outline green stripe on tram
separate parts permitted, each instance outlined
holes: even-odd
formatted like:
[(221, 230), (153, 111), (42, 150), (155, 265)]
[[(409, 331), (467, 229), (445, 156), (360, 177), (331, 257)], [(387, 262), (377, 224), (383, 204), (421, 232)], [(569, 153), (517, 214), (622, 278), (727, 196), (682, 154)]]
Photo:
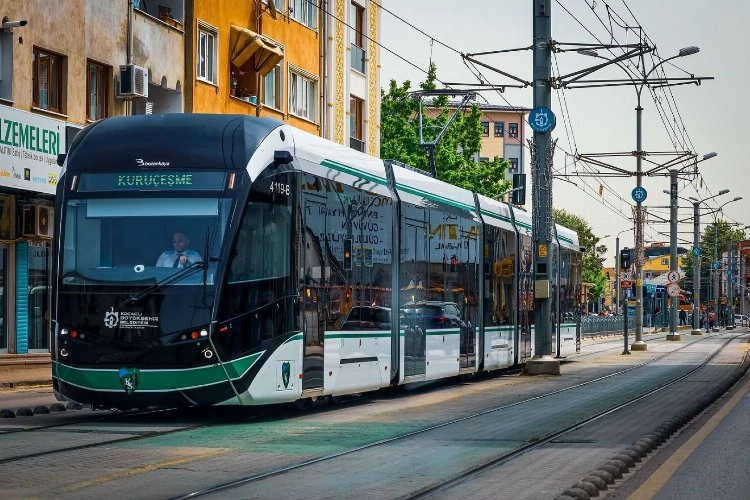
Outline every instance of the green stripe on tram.
[(359, 169), (330, 160), (326, 159), (321, 162), (321, 165), (345, 173), (352, 175), (386, 186), (388, 184), (386, 179), (375, 176)]
[[(253, 366), (263, 353), (260, 352), (228, 362), (223, 365), (217, 364), (202, 367), (182, 369), (140, 369), (137, 392), (163, 392), (189, 389), (211, 385), (227, 381), (227, 373), (232, 380), (239, 379)], [(78, 368), (65, 365), (58, 362), (53, 362), (52, 369), (52, 375), (69, 384), (93, 390), (106, 391), (123, 391), (117, 369), (98, 369)], [(123, 367), (128, 368), (127, 363)]]
[(425, 191), (402, 184), (396, 183), (396, 189), (402, 191), (420, 196), (437, 202), (447, 204), (462, 209), (474, 212), (476, 207), (472, 205), (465, 204), (460, 202)]

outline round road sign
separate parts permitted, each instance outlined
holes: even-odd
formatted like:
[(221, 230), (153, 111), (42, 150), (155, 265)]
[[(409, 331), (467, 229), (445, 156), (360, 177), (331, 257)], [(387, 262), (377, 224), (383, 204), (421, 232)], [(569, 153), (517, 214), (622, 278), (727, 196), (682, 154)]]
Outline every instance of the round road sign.
[(667, 286), (666, 291), (667, 289), (667, 294), (671, 297), (675, 297), (679, 295), (681, 290), (680, 289), (679, 285), (676, 283), (669, 283)]
[(633, 199), (636, 203), (641, 203), (646, 200), (647, 196), (647, 192), (645, 188), (641, 187), (637, 187), (632, 190), (631, 195)]
[(533, 109), (529, 114), (528, 122), (533, 131), (540, 133), (544, 133), (552, 131), (555, 127), (556, 123), (556, 118), (553, 112), (548, 107), (538, 106)]
[(676, 271), (669, 271), (667, 275), (667, 279), (669, 283), (674, 283), (678, 282), (681, 278), (679, 271), (674, 270)]

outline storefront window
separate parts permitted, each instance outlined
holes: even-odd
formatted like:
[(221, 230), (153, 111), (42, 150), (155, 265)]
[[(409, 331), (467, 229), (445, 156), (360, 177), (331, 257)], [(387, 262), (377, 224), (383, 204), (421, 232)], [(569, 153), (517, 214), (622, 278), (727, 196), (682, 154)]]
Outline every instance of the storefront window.
[(48, 284), (49, 268), (49, 246), (45, 243), (29, 243), (28, 248), (28, 326), (29, 330), (28, 343), (29, 350), (49, 350), (49, 345), (49, 288)]

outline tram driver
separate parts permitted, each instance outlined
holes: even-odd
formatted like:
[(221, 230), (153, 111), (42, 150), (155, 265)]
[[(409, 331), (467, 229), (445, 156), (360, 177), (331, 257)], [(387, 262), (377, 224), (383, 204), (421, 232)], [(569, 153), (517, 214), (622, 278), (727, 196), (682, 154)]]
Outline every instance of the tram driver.
[(172, 239), (173, 249), (164, 251), (159, 257), (156, 263), (157, 267), (185, 268), (194, 263), (203, 261), (201, 255), (197, 252), (189, 248), (190, 240), (185, 232), (180, 231), (176, 231), (173, 235)]

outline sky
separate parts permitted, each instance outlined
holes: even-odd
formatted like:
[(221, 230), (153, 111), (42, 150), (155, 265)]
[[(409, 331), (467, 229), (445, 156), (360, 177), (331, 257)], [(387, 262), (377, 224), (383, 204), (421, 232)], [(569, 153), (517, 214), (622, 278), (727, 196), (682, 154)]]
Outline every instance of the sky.
[[(643, 151), (652, 152), (690, 151), (700, 157), (714, 151), (718, 156), (698, 164), (699, 175), (679, 182), (680, 197), (708, 198), (724, 188), (732, 191), (705, 203), (709, 208), (741, 196), (745, 199), (727, 204), (721, 213), (702, 217), (701, 230), (716, 216), (744, 225), (750, 223), (750, 174), (745, 172), (744, 157), (750, 102), (747, 77), (750, 70), (750, 51), (742, 41), (750, 15), (750, 2), (690, 0), (551, 0), (552, 39), (564, 43), (637, 43), (639, 26), (663, 59), (677, 54), (682, 47), (697, 46), (701, 52), (662, 65), (668, 77), (702, 76), (715, 78), (701, 83), (656, 90), (657, 102), (647, 88), (641, 97)], [(443, 82), (477, 83), (479, 78), (494, 84), (514, 83), (506, 77), (483, 68), (469, 70), (459, 54), (528, 47), (532, 44), (533, 2), (502, 0), (477, 0), (466, 3), (446, 0), (375, 0), (390, 12), (381, 11), (381, 86), (386, 88), (391, 78), (399, 82), (410, 80), (415, 88), (423, 79), (430, 60), (436, 62), (438, 77)], [(557, 126), (551, 135), (559, 140), (553, 169), (564, 175), (587, 171), (585, 166), (566, 153), (632, 152), (636, 150), (636, 87), (629, 86), (552, 91), (552, 109), (557, 117)], [(553, 181), (553, 205), (584, 217), (608, 248), (605, 266), (614, 266), (615, 239), (619, 232), (620, 248), (633, 246), (631, 190), (636, 186), (636, 178), (567, 177)], [(532, 80), (532, 51), (521, 51), (475, 58), (527, 81)], [(668, 199), (669, 177), (643, 177), (648, 210), (669, 220)], [(558, 53), (552, 60), (554, 74), (566, 74), (604, 61), (573, 52)], [(504, 93), (482, 92), (488, 103), (533, 107), (532, 89), (507, 88)], [(678, 228), (681, 247), (692, 247), (692, 203), (680, 200), (679, 219), (690, 218)], [(645, 240), (669, 243), (669, 223), (649, 223), (645, 228)], [(588, 77), (599, 79), (623, 79), (625, 72), (612, 66)], [(635, 173), (635, 156), (612, 158), (613, 165)], [(674, 156), (649, 155), (648, 160), (662, 162)], [(531, 197), (528, 191), (526, 208), (531, 211)], [(526, 123), (526, 135), (531, 138), (532, 132)], [(603, 56), (612, 56), (605, 50), (597, 51)], [(394, 14), (411, 24), (413, 28), (396, 18)], [(653, 65), (648, 58), (646, 70)]]

